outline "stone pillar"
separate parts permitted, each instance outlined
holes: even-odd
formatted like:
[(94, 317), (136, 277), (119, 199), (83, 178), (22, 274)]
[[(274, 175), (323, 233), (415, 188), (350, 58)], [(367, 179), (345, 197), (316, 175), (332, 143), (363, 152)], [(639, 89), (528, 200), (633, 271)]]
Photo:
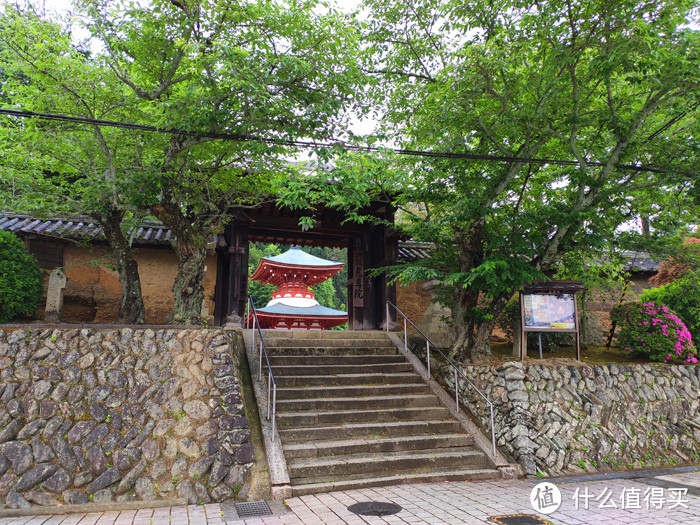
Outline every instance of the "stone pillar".
[(60, 268), (57, 268), (52, 271), (50, 275), (46, 301), (45, 318), (46, 322), (60, 322), (61, 313), (63, 304), (64, 289), (66, 286), (66, 276)]

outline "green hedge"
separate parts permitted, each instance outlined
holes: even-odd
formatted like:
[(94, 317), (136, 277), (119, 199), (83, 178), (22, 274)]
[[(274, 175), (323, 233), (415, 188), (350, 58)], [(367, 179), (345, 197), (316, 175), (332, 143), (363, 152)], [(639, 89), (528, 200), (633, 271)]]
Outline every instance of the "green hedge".
[(27, 314), (31, 315), (35, 314), (42, 298), (43, 290), (43, 276), (35, 258), (26, 252), (24, 245), (20, 239), (12, 233), (0, 230), (0, 323), (5, 323), (13, 319)]

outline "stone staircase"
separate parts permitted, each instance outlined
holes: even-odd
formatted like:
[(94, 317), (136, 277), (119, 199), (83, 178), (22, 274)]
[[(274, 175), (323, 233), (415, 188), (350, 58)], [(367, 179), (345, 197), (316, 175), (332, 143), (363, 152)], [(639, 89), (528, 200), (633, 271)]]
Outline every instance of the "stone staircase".
[(277, 385), (277, 421), (293, 496), (336, 490), (414, 482), (490, 479), (500, 477), (498, 470), (491, 466), (485, 454), (475, 448), (473, 439), (450, 414), (384, 332), (323, 331), (265, 331), (265, 340)]

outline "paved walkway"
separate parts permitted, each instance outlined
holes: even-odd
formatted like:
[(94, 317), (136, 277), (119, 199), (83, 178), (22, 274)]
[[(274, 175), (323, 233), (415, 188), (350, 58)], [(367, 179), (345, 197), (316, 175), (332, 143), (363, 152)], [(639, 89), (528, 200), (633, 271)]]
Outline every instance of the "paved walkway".
[[(232, 504), (163, 508), (145, 510), (49, 516), (37, 516), (0, 519), (0, 525), (243, 525), (400, 524), (469, 524), (492, 523), (488, 517), (520, 513), (541, 516), (556, 525), (587, 525), (591, 524), (614, 525), (700, 525), (700, 468), (655, 472), (642, 477), (622, 476), (561, 478), (553, 481), (562, 494), (559, 509), (546, 515), (533, 510), (531, 494), (544, 511), (552, 509), (553, 494), (538, 486), (539, 480), (522, 480), (418, 484), (345, 491), (294, 498), (286, 501), (286, 507), (279, 502), (272, 502), (275, 516), (239, 519)], [(391, 516), (379, 517), (360, 516), (349, 511), (347, 506), (364, 501), (390, 502), (400, 505), (403, 510)]]

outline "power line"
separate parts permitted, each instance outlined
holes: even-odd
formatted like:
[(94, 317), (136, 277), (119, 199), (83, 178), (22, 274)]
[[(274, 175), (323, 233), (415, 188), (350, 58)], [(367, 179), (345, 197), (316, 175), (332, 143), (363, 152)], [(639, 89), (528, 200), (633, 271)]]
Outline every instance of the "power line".
[[(223, 140), (241, 142), (256, 142), (274, 145), (311, 149), (330, 148), (341, 148), (347, 151), (374, 152), (391, 151), (396, 154), (432, 158), (461, 159), (492, 162), (549, 164), (565, 166), (580, 166), (579, 162), (575, 160), (552, 159), (510, 156), (501, 156), (466, 153), (437, 152), (417, 150), (390, 148), (381, 148), (348, 144), (341, 142), (320, 142), (258, 137), (249, 135), (209, 132), (198, 132), (176, 129), (169, 129), (146, 125), (57, 114), (53, 114), (0, 108), (0, 114), (23, 118), (36, 118), (46, 120), (95, 125), (103, 127), (111, 127), (184, 136), (209, 138)], [(643, 166), (627, 164), (616, 167), (620, 169), (630, 171), (658, 173), (665, 173), (669, 170)], [(597, 161), (589, 161), (588, 166), (603, 167), (605, 163)]]

